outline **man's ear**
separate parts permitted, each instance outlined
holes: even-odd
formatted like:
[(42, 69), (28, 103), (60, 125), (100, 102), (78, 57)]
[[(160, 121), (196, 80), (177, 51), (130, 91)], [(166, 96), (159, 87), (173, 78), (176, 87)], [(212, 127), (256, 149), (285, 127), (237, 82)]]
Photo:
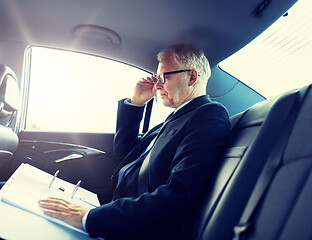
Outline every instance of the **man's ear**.
[(190, 78), (188, 86), (189, 84), (189, 86), (193, 86), (198, 80), (198, 74), (196, 70), (194, 69), (193, 68), (190, 72)]

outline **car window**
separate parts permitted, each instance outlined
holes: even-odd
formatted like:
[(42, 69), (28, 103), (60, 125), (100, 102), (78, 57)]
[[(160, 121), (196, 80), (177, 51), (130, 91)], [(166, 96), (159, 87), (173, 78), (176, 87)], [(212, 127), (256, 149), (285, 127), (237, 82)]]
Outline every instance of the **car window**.
[(222, 69), (243, 82), (267, 98), (268, 98), (291, 89), (309, 84), (311, 81), (312, 70), (311, 66), (312, 56), (312, 17), (311, 12), (312, 2), (309, 0), (302, 0), (297, 2), (294, 6), (271, 26), (245, 47), (219, 64)]
[[(117, 105), (118, 100), (131, 96), (136, 82), (140, 79), (149, 75), (147, 72), (129, 65), (103, 58), (79, 53), (54, 49), (39, 47), (31, 47), (27, 51), (30, 56), (29, 93), (26, 122), (26, 130), (68, 132), (100, 132), (111, 133), (115, 132)], [(154, 108), (151, 127), (166, 117), (164, 112), (160, 109)]]

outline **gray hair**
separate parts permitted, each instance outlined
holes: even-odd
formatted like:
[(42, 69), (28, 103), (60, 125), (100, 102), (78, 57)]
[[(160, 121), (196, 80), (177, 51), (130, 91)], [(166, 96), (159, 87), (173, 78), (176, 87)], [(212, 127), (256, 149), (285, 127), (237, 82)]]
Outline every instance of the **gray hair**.
[(210, 64), (203, 51), (191, 45), (183, 44), (177, 44), (164, 49), (157, 54), (157, 58), (159, 62), (164, 59), (169, 57), (173, 57), (177, 62), (183, 65), (187, 68), (193, 68), (197, 70), (199, 75), (202, 79), (207, 81), (211, 75)]

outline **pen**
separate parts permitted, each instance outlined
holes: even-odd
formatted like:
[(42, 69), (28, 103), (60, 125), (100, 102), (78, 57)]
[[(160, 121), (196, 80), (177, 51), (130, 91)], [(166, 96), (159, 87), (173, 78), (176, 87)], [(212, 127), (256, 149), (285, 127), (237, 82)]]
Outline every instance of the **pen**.
[(49, 185), (49, 187), (50, 189), (52, 185), (56, 178), (59, 173), (59, 170), (57, 170), (54, 175)]
[(76, 185), (72, 193), (71, 198), (72, 200), (79, 187), (81, 182), (81, 180), (79, 180)]

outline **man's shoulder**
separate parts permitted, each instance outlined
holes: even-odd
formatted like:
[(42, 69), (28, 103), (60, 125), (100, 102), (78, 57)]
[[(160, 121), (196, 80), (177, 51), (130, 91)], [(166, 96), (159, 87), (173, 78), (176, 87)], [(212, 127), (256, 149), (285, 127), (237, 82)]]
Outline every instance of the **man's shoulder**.
[(198, 123), (203, 124), (201, 123), (209, 122), (222, 123), (228, 126), (230, 126), (230, 119), (229, 114), (225, 106), (222, 104), (218, 102), (214, 101), (210, 101), (210, 102), (203, 104), (195, 109), (189, 119), (189, 121), (193, 122), (194, 124)]
[(207, 108), (208, 109), (212, 111), (226, 111), (227, 113), (227, 110), (225, 106), (221, 103), (216, 101), (211, 101), (207, 103), (202, 105), (201, 107)]
[(229, 115), (227, 110), (225, 106), (221, 103), (210, 99), (209, 95), (205, 95), (195, 99), (193, 103), (196, 105), (196, 111), (205, 111), (213, 113), (222, 113), (226, 115), (227, 116)]

